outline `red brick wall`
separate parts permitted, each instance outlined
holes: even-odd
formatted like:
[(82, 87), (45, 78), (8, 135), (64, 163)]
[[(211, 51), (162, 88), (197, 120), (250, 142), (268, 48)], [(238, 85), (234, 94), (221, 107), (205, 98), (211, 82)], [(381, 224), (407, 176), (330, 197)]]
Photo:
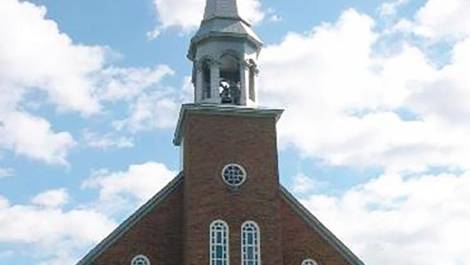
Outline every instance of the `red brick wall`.
[[(143, 254), (150, 258), (152, 265), (209, 265), (209, 225), (213, 220), (222, 219), (228, 223), (230, 231), (230, 265), (240, 265), (240, 228), (242, 223), (248, 220), (256, 221), (261, 230), (261, 256), (263, 265), (300, 265), (305, 258), (313, 258), (323, 265), (347, 265), (347, 261), (296, 213), (291, 206), (281, 197), (279, 184), (275, 118), (244, 116), (222, 116), (202, 114), (190, 114), (185, 123), (184, 134), (184, 181), (164, 200), (97, 258), (96, 265), (129, 265), (134, 255)], [(229, 190), (221, 178), (222, 167), (229, 163), (237, 163), (243, 165), (250, 177), (238, 191)]]
[(95, 262), (98, 265), (129, 265), (133, 257), (139, 254), (146, 255), (150, 260), (152, 264), (161, 265), (182, 265), (182, 220), (183, 192), (183, 185), (181, 182), (178, 187), (163, 201), (162, 201), (150, 212), (97, 258)]
[(282, 232), (283, 240), (283, 251), (284, 265), (301, 265), (302, 261), (307, 258), (311, 258), (317, 261), (321, 265), (345, 265), (349, 264), (342, 256), (311, 227), (302, 219), (284, 199), (280, 199), (281, 203)]
[[(279, 184), (278, 179), (276, 134), (274, 117), (269, 118), (234, 116), (222, 116), (202, 114), (190, 114), (187, 120), (184, 135), (184, 161), (185, 189), (184, 232), (185, 236), (184, 249), (184, 265), (209, 265), (209, 226), (212, 221), (218, 219), (223, 219), (229, 224), (230, 232), (230, 264), (241, 264), (240, 257), (240, 227), (243, 222), (250, 220), (257, 222), (260, 227), (261, 235), (261, 254), (264, 265), (282, 265), (281, 236), (278, 199)], [(246, 170), (249, 177), (239, 191), (230, 191), (221, 179), (221, 172), (225, 164), (234, 162), (242, 165)]]

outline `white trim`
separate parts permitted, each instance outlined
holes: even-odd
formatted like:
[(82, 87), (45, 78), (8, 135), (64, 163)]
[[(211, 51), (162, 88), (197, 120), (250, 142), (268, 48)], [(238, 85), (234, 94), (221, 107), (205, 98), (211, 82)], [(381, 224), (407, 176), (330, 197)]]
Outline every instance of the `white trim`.
[(301, 265), (319, 265), (318, 262), (317, 262), (314, 260), (310, 258), (303, 260)]
[[(240, 165), (235, 163), (230, 163), (226, 165), (225, 165), (222, 170), (221, 173), (221, 177), (224, 183), (229, 186), (235, 188), (237, 188), (243, 185), (247, 179), (248, 178), (247, 173), (243, 166)], [(224, 174), (226, 169), (231, 166), (233, 167), (237, 167), (241, 170), (243, 174), (243, 178), (239, 184), (233, 184), (226, 181)]]
[(209, 265), (216, 265), (216, 263), (212, 258), (214, 253), (212, 235), (213, 230), (213, 226), (217, 224), (221, 224), (224, 226), (225, 232), (225, 241), (226, 261), (224, 265), (230, 265), (230, 232), (228, 224), (224, 220), (218, 219), (219, 220), (215, 220), (210, 224), (209, 229)]
[(257, 256), (258, 260), (256, 265), (260, 265), (262, 264), (261, 247), (261, 232), (259, 226), (256, 222), (252, 221), (246, 221), (241, 225), (240, 234), (240, 241), (241, 265), (245, 265), (244, 254), (244, 239), (243, 241), (244, 227), (247, 225), (253, 225), (256, 229), (256, 235), (257, 239), (256, 246)]
[(137, 265), (133, 263), (137, 262), (138, 259), (143, 259), (146, 263), (146, 265), (151, 265), (150, 260), (144, 255), (140, 254), (136, 256), (131, 260), (131, 265)]

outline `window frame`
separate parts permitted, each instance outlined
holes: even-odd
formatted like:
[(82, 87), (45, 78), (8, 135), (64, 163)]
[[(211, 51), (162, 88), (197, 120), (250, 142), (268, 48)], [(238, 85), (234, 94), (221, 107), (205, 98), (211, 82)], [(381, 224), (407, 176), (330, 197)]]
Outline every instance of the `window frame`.
[[(246, 182), (248, 177), (247, 172), (244, 167), (238, 164), (234, 163), (230, 163), (226, 165), (225, 165), (222, 170), (221, 173), (221, 177), (224, 183), (228, 186), (232, 188), (236, 189), (240, 187)], [(236, 184), (231, 183), (226, 180), (225, 175), (225, 171), (230, 167), (237, 167), (243, 174), (243, 178), (240, 183)]]
[[(228, 224), (223, 220), (219, 219), (212, 222), (209, 227), (209, 265), (217, 265), (218, 258), (216, 258), (216, 246), (222, 246), (224, 253), (222, 253), (222, 259), (221, 261), (222, 265), (230, 265), (230, 241), (229, 243), (230, 237), (230, 230)], [(222, 225), (224, 229), (222, 236), (222, 244), (218, 244), (214, 241), (217, 239), (213, 237), (213, 232), (218, 231), (214, 229), (216, 225)], [(225, 243), (224, 240), (224, 233), (225, 235)]]
[(319, 263), (315, 261), (315, 260), (311, 258), (306, 258), (308, 259), (304, 259), (301, 264), (302, 265), (319, 265)]
[(151, 263), (148, 257), (144, 255), (141, 254), (134, 256), (132, 259), (130, 264), (133, 265), (137, 265), (133, 263), (137, 262), (137, 259), (144, 259), (144, 260), (147, 264), (145, 265), (151, 265)]
[[(261, 233), (259, 225), (254, 221), (249, 220), (243, 223), (240, 230), (241, 231), (240, 238), (241, 261), (241, 265), (248, 265), (250, 261), (250, 260), (245, 259), (245, 249), (250, 246), (255, 248), (254, 249), (254, 254), (257, 254), (256, 259), (253, 259), (251, 264), (254, 265), (261, 265), (262, 263), (261, 250)], [(245, 231), (245, 227), (249, 225), (253, 225), (256, 230), (256, 244), (247, 244), (245, 241), (244, 235)]]

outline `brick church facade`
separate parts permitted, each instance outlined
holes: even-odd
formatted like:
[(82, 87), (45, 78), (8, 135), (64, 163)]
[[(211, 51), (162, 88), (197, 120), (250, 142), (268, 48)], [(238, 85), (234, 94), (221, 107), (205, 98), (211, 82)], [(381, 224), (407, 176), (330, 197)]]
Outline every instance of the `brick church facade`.
[(236, 0), (207, 0), (204, 19), (199, 30), (192, 39), (188, 56), (193, 63), (193, 82), (195, 90), (195, 103), (182, 105), (173, 143), (181, 148), (183, 166), (181, 173), (84, 257), (77, 265), (283, 265), (364, 265), (357, 257), (289, 193), (279, 182), (276, 124), (283, 110), (257, 107), (256, 75), (258, 75), (257, 62), (262, 43), (245, 20), (239, 16)]

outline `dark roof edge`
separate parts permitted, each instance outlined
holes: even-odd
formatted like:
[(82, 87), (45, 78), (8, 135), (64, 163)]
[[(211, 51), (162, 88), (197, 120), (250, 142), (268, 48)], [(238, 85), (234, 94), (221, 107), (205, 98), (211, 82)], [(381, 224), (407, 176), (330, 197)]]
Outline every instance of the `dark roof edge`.
[(187, 113), (190, 111), (194, 113), (199, 113), (215, 115), (238, 116), (244, 116), (267, 117), (271, 116), (275, 118), (276, 122), (279, 120), (284, 110), (280, 109), (256, 108), (249, 107), (245, 106), (225, 105), (217, 104), (183, 104), (180, 110), (179, 118), (177, 124), (174, 135), (173, 143), (177, 146), (181, 146), (182, 134), (182, 126), (186, 119)]
[(134, 225), (139, 221), (149, 212), (175, 190), (178, 185), (182, 182), (184, 174), (180, 173), (160, 191), (128, 218), (120, 225), (109, 235), (104, 239), (75, 265), (90, 265), (96, 258), (98, 256), (111, 245), (115, 242)]
[(282, 196), (298, 214), (330, 244), (352, 265), (364, 265), (364, 262), (362, 261), (339, 239), (325, 226), (293, 196), (286, 188), (281, 185), (281, 192)]

